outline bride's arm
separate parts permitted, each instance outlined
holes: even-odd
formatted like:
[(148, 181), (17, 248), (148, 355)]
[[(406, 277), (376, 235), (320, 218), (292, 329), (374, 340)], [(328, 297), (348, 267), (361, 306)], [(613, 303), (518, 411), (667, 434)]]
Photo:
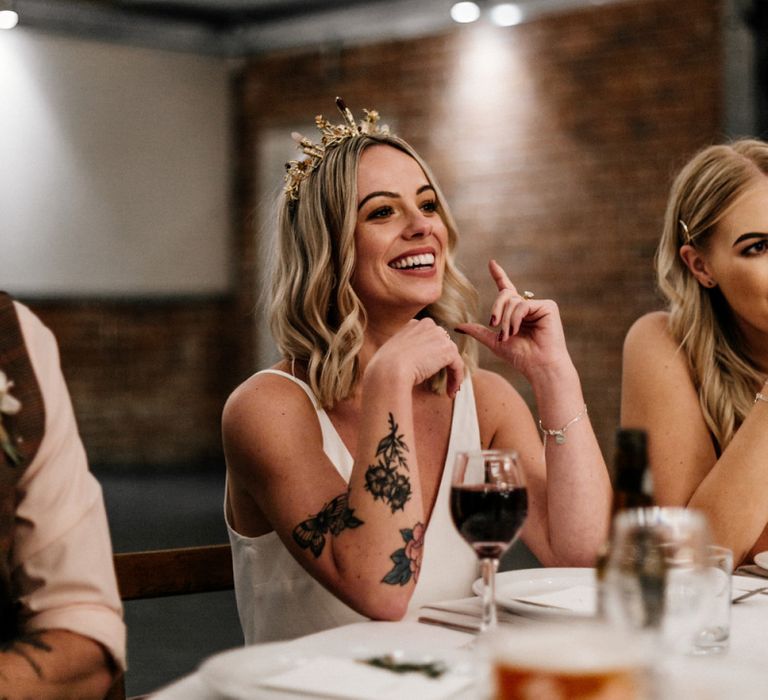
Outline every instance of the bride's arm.
[(495, 428), (491, 446), (516, 448), (522, 455), (529, 484), (529, 518), (522, 535), (544, 565), (591, 565), (607, 534), (611, 489), (605, 463), (586, 412), (579, 378), (566, 347), (557, 305), (549, 300), (523, 299), (509, 280), (501, 267), (492, 261), (489, 268), (500, 292), (492, 309), (491, 330), (474, 323), (458, 327), (482, 342), (526, 377), (533, 389), (542, 426), (553, 430), (564, 429), (564, 442), (548, 437), (544, 451), (536, 423), (519, 395), (501, 377), (494, 381), (496, 388), (489, 393), (491, 400), (488, 416)]
[(301, 389), (274, 375), (257, 375), (232, 395), (224, 410), (223, 427), (225, 451), (230, 474), (249, 494), (287, 547), (307, 571), (347, 604), (368, 617), (395, 620), (404, 614), (413, 591), (422, 549), (408, 543), (422, 534), (425, 518), (414, 438), (412, 388), (443, 367), (449, 367), (450, 389), (454, 393), (461, 381), (462, 363), (455, 345), (444, 331), (427, 319), (413, 322), (382, 346), (370, 361), (362, 381), (361, 410), (354, 466), (348, 486), (322, 450), (322, 438), (315, 411)]

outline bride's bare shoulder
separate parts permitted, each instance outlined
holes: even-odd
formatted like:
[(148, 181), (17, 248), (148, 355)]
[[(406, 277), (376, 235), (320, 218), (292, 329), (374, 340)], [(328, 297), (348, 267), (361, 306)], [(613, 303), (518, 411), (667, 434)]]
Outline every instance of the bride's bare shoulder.
[(253, 374), (232, 391), (225, 404), (223, 420), (226, 424), (256, 413), (263, 417), (276, 414), (286, 416), (301, 415), (306, 411), (314, 412), (314, 408), (305, 390), (289, 377), (292, 373), (290, 363), (281, 362), (269, 369), (276, 371), (264, 371)]
[(478, 369), (472, 374), (473, 387), (478, 415), (482, 418), (484, 414), (499, 413), (506, 416), (509, 412), (528, 412), (525, 401), (515, 387), (503, 376), (493, 371)]

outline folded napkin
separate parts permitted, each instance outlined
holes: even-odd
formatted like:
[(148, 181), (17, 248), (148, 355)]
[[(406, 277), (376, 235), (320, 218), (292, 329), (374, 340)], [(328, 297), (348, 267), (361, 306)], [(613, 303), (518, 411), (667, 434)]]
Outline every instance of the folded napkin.
[[(418, 622), (439, 625), (462, 631), (478, 632), (480, 628), (482, 609), (482, 600), (478, 597), (467, 598), (426, 604), (419, 609)], [(497, 616), (500, 623), (518, 623), (523, 619), (505, 610), (497, 609)]]
[(514, 599), (517, 601), (547, 608), (552, 608), (581, 615), (596, 615), (596, 586), (582, 584), (555, 591), (519, 596)]
[(259, 686), (288, 691), (295, 693), (328, 697), (364, 700), (400, 700), (404, 698), (418, 698), (422, 700), (440, 700), (451, 696), (468, 687), (475, 680), (469, 675), (448, 671), (437, 678), (430, 678), (418, 673), (399, 673), (375, 667), (350, 659), (326, 656), (318, 657), (260, 681)]

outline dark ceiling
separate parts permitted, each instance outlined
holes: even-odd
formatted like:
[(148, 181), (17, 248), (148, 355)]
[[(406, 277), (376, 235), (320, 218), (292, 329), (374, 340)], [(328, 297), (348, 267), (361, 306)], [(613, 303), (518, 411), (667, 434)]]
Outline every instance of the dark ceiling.
[[(171, 19), (203, 23), (219, 29), (231, 29), (243, 24), (258, 24), (293, 19), (329, 10), (340, 11), (354, 7), (371, 6), (390, 2), (390, 0), (102, 0), (96, 4), (112, 6), (115, 10), (139, 16)], [(67, 0), (47, 0), (51, 2), (64, 2)]]
[[(425, 36), (455, 26), (450, 18), (450, 9), (455, 0), (12, 0), (19, 14), (19, 26), (99, 40), (113, 41), (175, 50), (231, 56), (242, 56), (288, 47)], [(627, 0), (516, 0), (528, 20), (543, 14)], [(483, 7), (488, 8), (500, 0), (477, 0)]]

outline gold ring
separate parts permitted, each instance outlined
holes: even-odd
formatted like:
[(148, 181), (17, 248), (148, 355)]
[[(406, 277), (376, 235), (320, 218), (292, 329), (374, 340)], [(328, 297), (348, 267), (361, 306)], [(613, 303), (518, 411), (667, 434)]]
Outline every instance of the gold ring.
[(529, 291), (525, 290), (527, 291), (523, 291), (522, 297), (526, 300), (530, 300), (530, 299), (534, 298), (535, 294), (533, 292)]

